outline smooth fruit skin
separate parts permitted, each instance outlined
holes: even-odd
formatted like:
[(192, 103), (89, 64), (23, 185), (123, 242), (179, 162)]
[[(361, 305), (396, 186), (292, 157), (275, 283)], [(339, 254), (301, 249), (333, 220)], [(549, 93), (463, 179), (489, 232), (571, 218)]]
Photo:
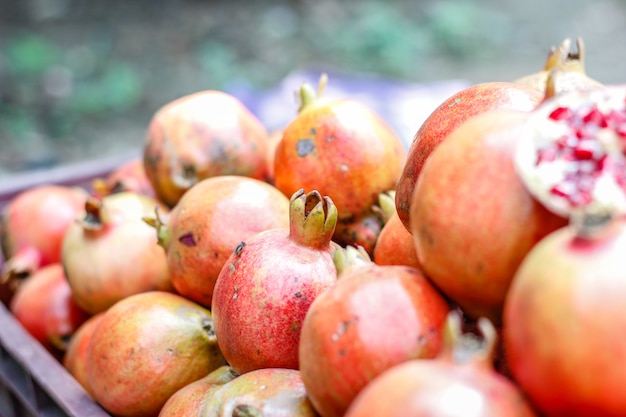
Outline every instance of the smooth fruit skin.
[(318, 417), (308, 398), (306, 390), (301, 378), (299, 371), (291, 369), (275, 368), (264, 368), (244, 374), (223, 385), (213, 393), (206, 403), (201, 416), (206, 417), (220, 417), (224, 416), (241, 417)]
[(170, 397), (160, 411), (159, 417), (187, 417), (194, 416), (201, 417), (205, 405), (213, 394), (223, 385), (231, 381), (238, 376), (229, 366), (225, 365), (213, 371), (203, 378), (191, 383), (180, 389)]
[(407, 160), (396, 186), (396, 205), (398, 213), (402, 222), (409, 231), (410, 227), (410, 204), (416, 183), (427, 159), (434, 149), (445, 140), (447, 136), (465, 121), (474, 116), (487, 111), (498, 109), (508, 109), (522, 111), (530, 111), (536, 107), (543, 98), (542, 94), (529, 87), (509, 82), (489, 82), (475, 85), (462, 90), (448, 98), (433, 111), (417, 131), (409, 148)]
[(426, 417), (536, 417), (535, 412), (529, 406), (520, 391), (507, 379), (492, 370), (488, 372), (482, 371), (473, 366), (461, 366), (453, 364), (445, 364), (435, 360), (413, 360), (395, 366), (372, 381), (356, 398), (346, 413), (344, 417), (367, 417), (374, 416), (397, 417), (415, 416)]
[(75, 301), (60, 263), (54, 263), (39, 269), (23, 281), (10, 303), (10, 310), (18, 322), (57, 359), (62, 358), (71, 337), (91, 315), (81, 308)]
[(531, 196), (519, 178), (514, 166), (513, 157), (521, 126), (527, 117), (527, 113), (507, 110), (498, 110), (477, 115), (463, 124), (435, 149), (424, 166), (412, 197), (410, 227), (419, 261), (424, 272), (447, 296), (460, 305), (467, 314), (475, 318), (486, 316), (498, 325), (501, 321), (501, 310), (511, 279), (525, 255), (542, 237), (566, 224), (566, 220), (548, 211)]
[(216, 342), (213, 330), (210, 311), (199, 305), (176, 294), (158, 291), (153, 291), (127, 297), (108, 309), (93, 333), (87, 357), (88, 382), (91, 387), (95, 400), (109, 412), (117, 416), (139, 417), (146, 416), (156, 416), (169, 397), (183, 387), (206, 376), (210, 372), (225, 364)]
[(167, 254), (167, 262), (172, 283), (178, 293), (207, 307), (211, 306), (213, 290), (220, 271), (238, 244), (259, 232), (275, 228), (289, 228), (289, 199), (273, 186), (264, 182), (250, 178), (238, 176), (218, 176), (201, 181), (188, 192), (171, 212), (166, 227), (168, 236), (162, 244)]
[(403, 225), (395, 209), (391, 216), (386, 222), (381, 230), (375, 245), (373, 253), (373, 259), (376, 264), (381, 265), (407, 265), (421, 270), (421, 267), (415, 247), (412, 235)]
[(92, 334), (94, 330), (102, 318), (104, 313), (99, 313), (92, 316), (83, 323), (73, 334), (69, 342), (65, 353), (62, 359), (62, 364), (68, 371), (81, 385), (89, 394), (93, 396), (87, 377), (87, 355)]
[(138, 157), (126, 162), (116, 168), (104, 178), (95, 179), (91, 184), (95, 194), (103, 197), (110, 194), (128, 191), (148, 196), (152, 198), (156, 198), (154, 190), (145, 172), (143, 160)]
[(303, 322), (299, 351), (300, 371), (309, 396), (317, 411), (324, 417), (341, 417), (357, 394), (375, 377), (395, 365), (416, 358), (435, 358), (441, 347), (443, 334), (442, 329), (450, 308), (447, 302), (443, 297), (419, 270), (404, 266), (379, 266), (370, 262), (364, 265), (350, 267), (340, 275), (336, 285), (318, 297), (313, 303)]
[(565, 416), (576, 417), (588, 416), (601, 417), (626, 416), (626, 399), (622, 394), (626, 381), (623, 363), (626, 352), (624, 301), (626, 297), (626, 225), (622, 221), (597, 239), (578, 238), (572, 228), (566, 227), (554, 232), (541, 241), (528, 255), (514, 278), (505, 306), (503, 334), (507, 361), (517, 382), (545, 417)]
[(24, 248), (33, 248), (40, 254), (40, 266), (59, 262), (61, 257), (61, 247), (64, 235), (76, 218), (83, 210), (87, 194), (83, 189), (50, 184), (31, 188), (23, 192), (10, 201), (2, 215), (0, 230), (0, 242), (5, 260), (9, 259)]
[(328, 102), (322, 100), (304, 108), (284, 130), (283, 137), (276, 147), (274, 173), (276, 187), (289, 197), (301, 187), (308, 190), (315, 189), (331, 198), (337, 207), (340, 221), (357, 216), (371, 207), (376, 201), (379, 193), (395, 188), (407, 154), (403, 144), (385, 121), (362, 104), (353, 100), (343, 100)]
[(222, 175), (240, 175), (263, 180), (268, 178), (267, 158), (268, 133), (258, 118), (236, 97), (220, 91), (206, 90), (181, 97), (165, 105), (156, 112), (150, 122), (144, 146), (143, 158), (146, 174), (160, 200), (172, 208), (189, 188), (202, 179)]
[(248, 239), (242, 247), (234, 252), (224, 266), (218, 278), (213, 295), (212, 309), (218, 341), (225, 358), (235, 371), (241, 374), (257, 369), (269, 367), (299, 369), (298, 352), (302, 322), (313, 300), (335, 283), (337, 275), (330, 252), (303, 246), (290, 239), (288, 229), (273, 229), (258, 234)]

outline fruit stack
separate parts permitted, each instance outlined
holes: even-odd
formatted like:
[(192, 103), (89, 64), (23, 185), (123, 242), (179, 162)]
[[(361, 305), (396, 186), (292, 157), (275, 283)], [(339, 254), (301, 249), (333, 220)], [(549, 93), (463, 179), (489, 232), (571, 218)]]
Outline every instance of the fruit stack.
[(385, 120), (356, 99), (324, 99), (325, 74), (316, 88), (305, 82), (297, 93), (300, 105), (289, 123), (272, 133), (235, 97), (220, 91), (201, 91), (168, 103), (156, 112), (149, 124), (142, 158), (128, 162), (87, 189), (48, 184), (26, 190), (7, 204), (2, 221), (2, 249), (6, 258), (1, 287), (3, 300), (18, 321), (58, 360), (100, 406), (114, 416), (306, 416), (341, 417), (418, 415), (441, 416), (626, 416), (626, 398), (617, 391), (625, 385), (626, 315), (622, 302), (626, 299), (626, 224), (626, 86), (602, 84), (584, 74), (582, 40), (573, 53), (568, 39), (550, 51), (543, 71), (512, 81), (492, 81), (464, 88), (442, 102), (421, 125), (408, 149)]

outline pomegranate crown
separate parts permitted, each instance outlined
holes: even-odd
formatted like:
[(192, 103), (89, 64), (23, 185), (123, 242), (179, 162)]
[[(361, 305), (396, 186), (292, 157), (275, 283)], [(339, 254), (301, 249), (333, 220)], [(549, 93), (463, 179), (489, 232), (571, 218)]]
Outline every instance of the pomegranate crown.
[(336, 207), (330, 197), (326, 196), (322, 197), (316, 189), (306, 194), (303, 188), (294, 193), (290, 199), (290, 237), (295, 241), (302, 245), (317, 248), (328, 247), (335, 230), (338, 214)]

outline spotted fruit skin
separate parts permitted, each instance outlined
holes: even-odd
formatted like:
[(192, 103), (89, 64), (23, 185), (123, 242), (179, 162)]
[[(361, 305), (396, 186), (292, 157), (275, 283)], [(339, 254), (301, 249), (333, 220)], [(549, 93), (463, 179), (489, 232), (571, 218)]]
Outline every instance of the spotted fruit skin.
[(395, 365), (416, 358), (431, 359), (437, 356), (442, 345), (444, 323), (450, 308), (446, 300), (419, 270), (405, 266), (380, 266), (368, 261), (363, 265), (349, 267), (341, 273), (336, 285), (318, 297), (311, 306), (303, 324), (299, 350), (301, 374), (311, 401), (323, 417), (341, 417), (358, 393), (375, 377)]
[(275, 228), (289, 228), (289, 199), (273, 186), (260, 180), (239, 176), (219, 176), (203, 180), (191, 189), (172, 210), (166, 225), (168, 237), (163, 243), (167, 256), (167, 263), (172, 283), (177, 292), (205, 306), (210, 308), (215, 283), (222, 268), (239, 243), (259, 232)]
[(361, 103), (354, 100), (339, 100), (337, 101), (322, 101), (303, 108), (293, 121), (284, 130), (283, 137), (276, 147), (274, 173), (276, 187), (289, 196), (301, 188), (318, 190), (322, 195), (326, 195), (333, 199), (338, 210), (340, 221), (357, 216), (372, 206), (381, 192), (394, 188), (406, 159), (406, 148), (391, 128), (383, 119)]
[(531, 111), (542, 101), (543, 95), (531, 87), (509, 82), (489, 82), (475, 85), (462, 90), (448, 98), (436, 108), (417, 131), (409, 148), (407, 160), (396, 186), (396, 207), (401, 220), (405, 227), (410, 231), (410, 204), (416, 182), (423, 168), (425, 162), (435, 148), (453, 131), (465, 121), (471, 117), (484, 112), (497, 109), (507, 109), (523, 111)]
[(146, 174), (158, 198), (171, 208), (192, 185), (205, 178), (221, 175), (240, 175), (263, 180), (268, 179), (267, 152), (268, 133), (258, 118), (235, 97), (222, 91), (206, 90), (181, 97), (167, 104), (157, 111), (150, 122), (144, 146), (143, 158)]

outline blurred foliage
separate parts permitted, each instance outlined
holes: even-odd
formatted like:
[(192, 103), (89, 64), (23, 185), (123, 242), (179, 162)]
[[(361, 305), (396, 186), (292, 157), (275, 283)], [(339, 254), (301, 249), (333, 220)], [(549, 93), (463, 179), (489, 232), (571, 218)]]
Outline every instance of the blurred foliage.
[(430, 59), (467, 60), (475, 54), (493, 54), (509, 37), (507, 17), (483, 10), (480, 4), (468, 0), (411, 2), (407, 0), (349, 2), (317, 1), (231, 2), (164, 0), (157, 2), (73, 2), (69, 0), (20, 2), (0, 20), (0, 138), (0, 165), (14, 163), (15, 156), (36, 143), (56, 143), (47, 150), (53, 152), (67, 143), (66, 153), (80, 153), (78, 148), (87, 141), (114, 141), (116, 123), (122, 120), (143, 128), (155, 109), (180, 95), (205, 88), (223, 89), (236, 81), (261, 89), (274, 85), (289, 72), (302, 67), (323, 65), (350, 71), (370, 72), (419, 82), (429, 69), (422, 65)]

